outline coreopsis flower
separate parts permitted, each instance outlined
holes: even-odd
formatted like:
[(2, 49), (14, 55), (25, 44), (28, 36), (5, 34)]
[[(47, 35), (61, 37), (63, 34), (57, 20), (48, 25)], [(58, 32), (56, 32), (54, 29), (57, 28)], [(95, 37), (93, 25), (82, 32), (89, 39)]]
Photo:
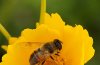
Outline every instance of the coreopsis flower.
[[(30, 56), (33, 52), (33, 51), (39, 47), (43, 44), (45, 44), (40, 42), (47, 42), (55, 40), (53, 39), (58, 39), (62, 41), (63, 42), (62, 51), (61, 49), (59, 56), (60, 54), (60, 57), (56, 56), (53, 56), (53, 57), (55, 60), (56, 61), (55, 63), (51, 58), (49, 58), (45, 61), (44, 65), (59, 65), (56, 63), (57, 61), (60, 65), (83, 65), (89, 61), (93, 56), (95, 51), (92, 46), (93, 44), (93, 40), (91, 36), (90, 38), (88, 31), (81, 26), (82, 25), (77, 25), (74, 27), (73, 27), (69, 25), (65, 25), (65, 23), (61, 18), (59, 14), (55, 13), (56, 14), (51, 14), (51, 16), (47, 13), (46, 12), (45, 17), (44, 24), (42, 24), (38, 25), (40, 23), (37, 23), (37, 26), (36, 29), (24, 29), (21, 33), (21, 34), (18, 38), (14, 37), (11, 37), (9, 40), (9, 44), (11, 45), (8, 45), (7, 53), (2, 57), (2, 63), (1, 61), (0, 65), (30, 65), (29, 60)], [(35, 42), (39, 42), (40, 43), (35, 43)], [(4, 46), (2, 47), (6, 49)]]
[[(2, 25), (0, 23), (0, 30), (9, 41), (9, 45), (8, 46), (4, 45), (2, 47), (3, 49), (7, 51), (7, 52), (2, 58), (2, 63), (1, 61), (0, 65), (30, 65), (29, 61), (30, 57), (30, 56), (34, 51), (34, 50), (38, 48), (43, 44), (50, 41), (53, 41), (54, 39), (58, 39), (63, 42), (62, 50), (61, 50), (59, 55), (61, 56), (55, 56), (55, 55), (53, 56), (54, 60), (50, 59), (52, 58), (47, 58), (44, 64), (45, 65), (83, 65), (89, 61), (93, 56), (95, 51), (92, 46), (93, 45), (93, 41), (92, 37), (89, 36), (88, 31), (81, 26), (82, 25), (77, 25), (74, 27), (73, 27), (69, 25), (65, 25), (65, 23), (61, 18), (59, 14), (55, 13), (56, 14), (51, 14), (51, 16), (47, 13), (45, 13), (46, 9), (46, 0), (41, 0), (41, 10), (40, 19), (40, 23), (36, 23), (36, 29), (24, 29), (21, 33), (21, 34), (18, 38), (16, 37), (11, 37), (8, 32), (4, 29)], [(43, 41), (44, 43), (42, 43)], [(37, 42), (39, 43), (36, 43)]]

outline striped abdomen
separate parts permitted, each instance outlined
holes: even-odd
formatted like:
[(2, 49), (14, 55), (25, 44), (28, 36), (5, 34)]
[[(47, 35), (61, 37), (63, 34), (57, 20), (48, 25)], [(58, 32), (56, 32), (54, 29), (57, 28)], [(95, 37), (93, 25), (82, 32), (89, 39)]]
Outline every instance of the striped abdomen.
[(32, 53), (29, 61), (30, 63), (30, 65), (34, 65), (45, 60), (45, 58), (42, 52), (38, 49), (38, 51), (34, 51), (33, 55)]

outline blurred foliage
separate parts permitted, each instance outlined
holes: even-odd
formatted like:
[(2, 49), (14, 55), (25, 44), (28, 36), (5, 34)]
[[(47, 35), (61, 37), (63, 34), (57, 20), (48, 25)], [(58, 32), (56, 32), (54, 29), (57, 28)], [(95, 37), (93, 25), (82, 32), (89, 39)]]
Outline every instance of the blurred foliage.
[[(83, 28), (88, 30), (90, 36), (93, 37), (94, 41), (93, 47), (95, 48), (96, 52), (93, 58), (87, 63), (84, 65), (100, 65), (100, 36), (99, 32), (100, 34), (100, 0), (47, 0), (47, 13), (51, 14), (52, 13), (58, 13), (60, 14), (62, 18), (66, 23), (67, 24), (74, 26), (76, 25), (74, 24), (79, 24), (83, 26), (83, 27), (85, 27)], [(0, 22), (8, 31), (11, 35), (11, 36), (16, 37), (20, 36), (21, 31), (25, 29), (26, 28), (33, 28), (31, 29), (35, 28), (35, 23), (39, 21), (40, 9), (40, 2), (42, 1), (38, 0), (0, 0)], [(4, 36), (3, 36), (1, 32), (0, 33), (0, 46), (5, 44), (6, 46), (8, 43), (8, 42)], [(0, 59), (6, 52), (2, 49), (0, 48)]]

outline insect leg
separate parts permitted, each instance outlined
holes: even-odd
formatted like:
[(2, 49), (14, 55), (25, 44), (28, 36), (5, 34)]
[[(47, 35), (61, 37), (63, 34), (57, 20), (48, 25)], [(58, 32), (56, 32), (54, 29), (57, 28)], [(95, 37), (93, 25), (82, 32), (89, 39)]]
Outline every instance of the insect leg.
[(53, 60), (55, 59), (51, 56), (49, 57)]
[(49, 57), (54, 61), (59, 65), (60, 65), (57, 61), (56, 62), (52, 56)]
[(57, 53), (60, 53), (58, 50)]
[[(61, 58), (62, 58), (59, 54), (55, 54), (55, 55), (60, 57)], [(63, 58), (62, 60), (64, 61)]]
[(55, 55), (60, 56), (59, 54), (55, 54)]
[(42, 65), (46, 62), (44, 60), (41, 65)]

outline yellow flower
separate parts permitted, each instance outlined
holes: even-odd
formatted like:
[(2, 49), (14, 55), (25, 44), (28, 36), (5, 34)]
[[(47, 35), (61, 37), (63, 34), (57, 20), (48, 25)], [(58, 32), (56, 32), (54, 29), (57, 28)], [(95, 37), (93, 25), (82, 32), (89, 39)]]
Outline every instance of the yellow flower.
[[(34, 51), (36, 49), (39, 47), (46, 42), (53, 41), (54, 39), (58, 39), (62, 41), (63, 43), (62, 50), (60, 51), (60, 55), (59, 57), (54, 55), (53, 57), (56, 62), (54, 62), (51, 58), (47, 58), (44, 64), (45, 65), (51, 65), (52, 62), (52, 65), (83, 65), (89, 61), (93, 56), (95, 51), (92, 46), (93, 45), (93, 41), (92, 37), (89, 37), (88, 31), (81, 26), (82, 25), (77, 25), (74, 27), (73, 27), (69, 25), (65, 25), (65, 23), (61, 18), (59, 14), (55, 13), (56, 14), (51, 14), (51, 16), (47, 13), (45, 13), (46, 9), (46, 0), (41, 0), (41, 10), (40, 19), (40, 23), (36, 23), (37, 28), (35, 29), (26, 29), (21, 32), (21, 36), (17, 37), (19, 38), (13, 37), (11, 37), (8, 32), (4, 29), (2, 25), (0, 23), (0, 30), (9, 41), (9, 43), (8, 47), (4, 45), (1, 47), (4, 48), (6, 51), (7, 49), (7, 54), (5, 54), (2, 58), (2, 63), (1, 61), (0, 65), (30, 65), (29, 60), (30, 56)], [(35, 42), (39, 42), (40, 43), (35, 43)], [(44, 43), (42, 43), (43, 41)]]
[[(10, 45), (8, 45), (7, 54), (5, 54), (2, 58), (2, 63), (1, 61), (0, 65), (30, 65), (29, 60), (30, 56), (36, 48), (40, 47), (42, 43), (33, 43), (36, 42), (44, 42), (53, 41), (54, 39), (58, 39), (62, 41), (63, 42), (63, 46), (61, 51), (60, 54), (61, 57), (53, 56), (55, 60), (56, 61), (61, 65), (83, 65), (89, 61), (93, 56), (95, 51), (92, 46), (93, 45), (93, 41), (92, 37), (89, 36), (88, 31), (81, 26), (82, 25), (77, 25), (74, 27), (73, 27), (69, 25), (65, 25), (65, 23), (61, 18), (59, 14), (55, 13), (56, 14), (51, 14), (51, 17), (47, 12), (45, 15), (45, 20), (44, 24), (39, 25), (38, 24), (36, 29), (26, 29), (21, 32), (21, 36), (20, 36), (17, 38), (15, 38), (11, 37), (9, 41)], [(52, 60), (53, 59), (48, 58), (44, 64), (45, 65), (51, 65), (52, 62), (52, 65), (59, 65)], [(64, 60), (63, 62), (61, 59), (62, 57)]]

